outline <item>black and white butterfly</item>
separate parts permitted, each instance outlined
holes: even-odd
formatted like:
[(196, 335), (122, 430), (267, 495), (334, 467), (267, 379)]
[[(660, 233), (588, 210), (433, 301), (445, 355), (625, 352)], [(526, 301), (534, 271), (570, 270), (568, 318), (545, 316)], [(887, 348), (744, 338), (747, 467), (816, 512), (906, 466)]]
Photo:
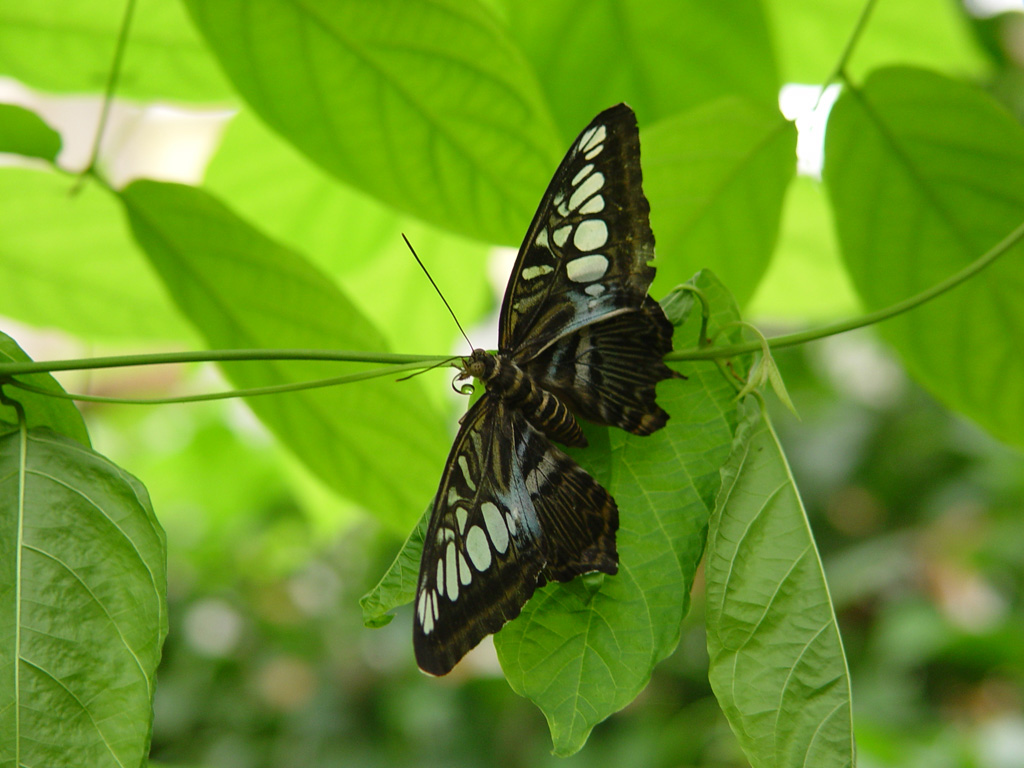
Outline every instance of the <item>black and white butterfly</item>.
[(414, 645), (419, 668), (434, 675), (445, 675), (478, 642), (518, 615), (538, 586), (594, 571), (615, 574), (619, 566), (615, 539), (619, 512), (612, 496), (551, 440), (579, 447), (587, 444), (574, 415), (644, 436), (664, 426), (669, 415), (654, 402), (657, 382), (677, 375), (661, 359), (672, 347), (672, 326), (647, 292), (653, 278), (654, 239), (649, 224), (649, 205), (643, 193), (637, 124), (633, 111), (622, 103), (599, 114), (576, 139), (549, 184), (520, 249), (500, 310), (498, 354), (476, 349), (463, 363), (459, 379), (477, 377), (487, 390), (465, 415), (444, 469), (425, 539), (415, 600)]

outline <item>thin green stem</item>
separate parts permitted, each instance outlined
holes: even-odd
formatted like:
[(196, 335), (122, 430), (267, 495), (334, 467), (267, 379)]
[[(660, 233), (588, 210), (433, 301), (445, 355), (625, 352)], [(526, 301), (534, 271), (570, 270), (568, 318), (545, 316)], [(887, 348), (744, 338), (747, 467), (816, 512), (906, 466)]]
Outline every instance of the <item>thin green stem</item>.
[(849, 60), (865, 28), (876, 3), (876, 0), (866, 0), (860, 15), (839, 59), (833, 70), (823, 83), (821, 91), (813, 109), (817, 109), (828, 85), (842, 76), (846, 69)]
[(116, 45), (112, 64), (108, 76), (100, 118), (87, 166), (80, 178), (93, 174), (97, 163), (102, 140), (105, 133), (122, 68), (123, 60), (136, 3), (136, 0), (127, 0), (125, 10)]
[(377, 363), (383, 364), (431, 363), (447, 360), (451, 356), (372, 353), (360, 351), (301, 349), (243, 349), (239, 350), (216, 350), (130, 355), (52, 361), (0, 362), (0, 377), (58, 371), (99, 369), (164, 364), (177, 364), (199, 362), (235, 362), (273, 360), (294, 360)]
[[(960, 271), (945, 280), (910, 298), (863, 316), (820, 328), (797, 333), (769, 338), (768, 343), (773, 350), (817, 340), (881, 322), (913, 309), (953, 289), (983, 270), (1024, 239), (1024, 223), (1022, 223), (994, 247)], [(729, 346), (706, 349), (682, 350), (667, 354), (665, 360), (679, 361), (707, 360), (738, 355), (759, 350), (763, 346), (759, 340)]]
[(409, 370), (417, 370), (423, 367), (423, 363), (409, 363), (401, 365), (392, 366), (341, 376), (301, 382), (195, 395), (155, 398), (123, 398), (56, 392), (11, 379), (8, 384), (30, 392), (75, 401), (111, 404), (142, 405), (175, 404), (211, 401), (216, 400), (277, 394), (327, 387), (391, 375)]

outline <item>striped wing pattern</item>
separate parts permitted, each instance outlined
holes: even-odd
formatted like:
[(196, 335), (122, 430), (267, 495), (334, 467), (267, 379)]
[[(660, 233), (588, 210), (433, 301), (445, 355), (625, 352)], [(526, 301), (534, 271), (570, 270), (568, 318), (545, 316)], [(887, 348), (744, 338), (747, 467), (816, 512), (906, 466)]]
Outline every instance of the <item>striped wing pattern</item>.
[(488, 390), (465, 415), (445, 466), (425, 540), (415, 601), (414, 644), (418, 666), (429, 674), (444, 675), (484, 637), (518, 615), (537, 587), (550, 580), (567, 581), (586, 572), (617, 573), (618, 510), (614, 500), (587, 472), (551, 442), (586, 445), (574, 416), (644, 435), (663, 427), (669, 415), (654, 402), (657, 382), (677, 375), (661, 359), (672, 347), (672, 328), (658, 304), (646, 294), (653, 278), (654, 239), (649, 226), (649, 207), (642, 191), (638, 133), (634, 113), (623, 103), (599, 114), (575, 140), (548, 187), (521, 248), (506, 291), (499, 321), (499, 352), (492, 356), (479, 349), (463, 361), (461, 378), (480, 377)]

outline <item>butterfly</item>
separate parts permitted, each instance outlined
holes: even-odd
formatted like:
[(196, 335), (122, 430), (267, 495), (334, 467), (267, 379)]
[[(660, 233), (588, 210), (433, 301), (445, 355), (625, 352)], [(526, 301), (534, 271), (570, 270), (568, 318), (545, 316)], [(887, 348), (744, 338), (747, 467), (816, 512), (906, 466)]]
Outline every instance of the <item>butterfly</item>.
[(523, 241), (500, 309), (498, 354), (478, 349), (462, 361), (457, 379), (479, 378), (487, 389), (464, 416), (444, 468), (425, 537), (414, 605), (414, 650), (421, 670), (443, 676), (483, 638), (517, 616), (537, 588), (550, 581), (568, 581), (586, 572), (617, 573), (618, 508), (612, 496), (553, 442), (582, 447), (587, 443), (576, 416), (645, 436), (663, 427), (669, 415), (654, 402), (657, 382), (679, 376), (661, 360), (672, 348), (672, 325), (647, 291), (653, 279), (654, 238), (649, 224), (649, 205), (643, 193), (636, 115), (623, 103), (600, 113), (579, 135), (554, 174)]

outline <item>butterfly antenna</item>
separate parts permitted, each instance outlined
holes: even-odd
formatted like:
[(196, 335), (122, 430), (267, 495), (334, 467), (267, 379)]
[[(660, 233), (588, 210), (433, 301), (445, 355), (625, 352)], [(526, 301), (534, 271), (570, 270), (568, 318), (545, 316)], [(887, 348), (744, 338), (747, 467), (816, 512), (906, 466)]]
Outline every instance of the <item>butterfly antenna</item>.
[(422, 374), (452, 363), (454, 360), (459, 359), (457, 355), (454, 357), (448, 358), (426, 368), (414, 372), (406, 376), (400, 378), (396, 380), (400, 382), (408, 380)]
[(463, 329), (454, 312), (423, 263), (418, 256), (407, 237), (402, 233), (402, 237), (417, 262), (438, 294), (448, 310), (464, 338), (473, 350), (472, 343)]

